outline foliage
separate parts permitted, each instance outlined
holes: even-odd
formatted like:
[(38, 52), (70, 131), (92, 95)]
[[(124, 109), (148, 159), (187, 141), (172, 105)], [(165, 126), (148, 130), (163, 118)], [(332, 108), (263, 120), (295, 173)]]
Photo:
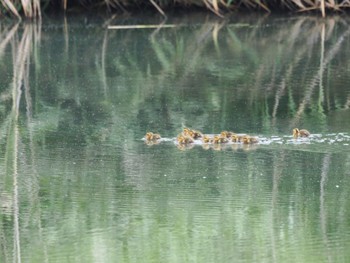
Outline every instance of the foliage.
[[(162, 10), (177, 7), (200, 7), (209, 10), (222, 17), (229, 11), (244, 9), (255, 10), (262, 10), (266, 12), (270, 12), (276, 10), (289, 10), (301, 12), (316, 10), (320, 10), (324, 18), (326, 15), (326, 10), (339, 11), (350, 7), (349, 1), (345, 0), (275, 0), (271, 1), (267, 0), (228, 0), (224, 1), (212, 0), (150, 0), (146, 1), (138, 0), (100, 0), (100, 2), (90, 1), (83, 1), (81, 0), (74, 3), (74, 7), (78, 6), (86, 8), (102, 8), (110, 10), (119, 10), (124, 12), (130, 9), (140, 8), (153, 8), (166, 17), (166, 12)], [(41, 8), (52, 5), (57, 9), (57, 1), (49, 0), (44, 1), (36, 0), (21, 1), (15, 0), (0, 0), (1, 7), (0, 11), (4, 14), (11, 14), (19, 18), (23, 15), (28, 18), (41, 17)], [(69, 1), (65, 0), (61, 0), (59, 6), (66, 11), (71, 7)]]

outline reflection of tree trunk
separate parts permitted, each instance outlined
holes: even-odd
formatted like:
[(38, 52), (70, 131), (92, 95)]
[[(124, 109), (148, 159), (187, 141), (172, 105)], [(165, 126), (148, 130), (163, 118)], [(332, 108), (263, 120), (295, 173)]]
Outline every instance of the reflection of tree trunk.
[(14, 185), (13, 194), (13, 204), (14, 226), (14, 258), (15, 262), (20, 263), (21, 261), (20, 237), (19, 218), (19, 206), (18, 185), (18, 167), (17, 163), (18, 157), (18, 146), (19, 134), (17, 122), (17, 119), (15, 119), (14, 128), (14, 146), (13, 153), (14, 151), (13, 160), (13, 187)]
[(277, 203), (278, 195), (278, 191), (279, 183), (282, 172), (282, 168), (280, 164), (283, 164), (284, 162), (285, 157), (284, 152), (281, 156), (277, 155), (274, 156), (273, 169), (273, 186), (272, 190), (271, 209), (271, 224), (270, 228), (271, 232), (271, 251), (273, 262), (278, 262), (278, 260), (276, 257), (276, 243), (275, 239), (276, 235), (275, 231), (276, 227), (275, 226), (276, 220), (280, 220), (278, 215), (276, 215), (276, 207), (278, 207)]
[[(278, 111), (279, 102), (283, 95), (288, 82), (292, 77), (293, 72), (295, 68), (300, 62), (304, 57), (307, 50), (303, 49), (299, 49), (293, 58), (293, 60), (290, 64), (280, 83), (279, 88), (276, 93), (275, 97), (275, 101), (272, 113), (273, 120), (273, 124), (275, 127), (275, 119), (277, 115)], [(297, 36), (300, 31), (304, 20), (300, 20), (300, 22), (296, 23), (296, 24), (290, 32), (294, 32)]]
[(28, 37), (28, 27), (25, 27), (22, 40), (16, 48), (18, 51), (18, 55), (15, 60), (14, 66), (13, 87), (13, 94), (12, 92), (13, 100), (12, 112), (13, 116), (13, 128), (10, 132), (12, 131), (14, 136), (13, 145), (13, 206), (14, 224), (14, 262), (21, 262), (20, 236), (19, 215), (19, 207), (18, 184), (18, 153), (19, 137), (18, 122), (19, 110), (21, 95), (22, 91), (21, 90), (23, 79), (27, 78), (25, 65), (28, 63), (27, 59), (28, 59), (30, 43), (30, 37)]
[(324, 69), (323, 66), (324, 54), (325, 36), (325, 24), (322, 24), (321, 37), (321, 44), (320, 59), (319, 78), (320, 78), (319, 85), (319, 97), (318, 106), (319, 110), (323, 111), (322, 104), (324, 100), (323, 85), (323, 73)]
[(332, 258), (330, 253), (330, 249), (328, 244), (327, 229), (327, 218), (325, 206), (325, 185), (327, 178), (330, 164), (331, 160), (331, 156), (332, 155), (328, 154), (324, 157), (322, 168), (321, 178), (320, 187), (320, 221), (323, 239), (323, 242), (326, 249), (325, 251), (327, 254), (328, 262), (332, 262)]
[[(337, 42), (334, 44), (332, 49), (330, 49), (326, 57), (324, 59), (323, 57), (323, 53), (321, 56), (324, 60), (320, 62), (320, 66), (319, 70), (316, 74), (311, 80), (309, 85), (306, 88), (304, 93), (304, 97), (300, 104), (295, 117), (292, 123), (292, 126), (295, 127), (300, 117), (305, 110), (306, 105), (310, 102), (311, 97), (313, 93), (314, 88), (316, 87), (317, 83), (320, 83), (322, 79), (319, 77), (322, 76), (324, 71), (327, 67), (326, 67), (329, 63), (339, 51), (344, 40), (350, 33), (350, 29), (348, 29), (348, 30), (344, 32), (342, 36), (339, 37)], [(325, 51), (321, 49), (321, 53)]]
[(64, 20), (64, 29), (63, 33), (64, 31), (65, 47), (65, 52), (68, 53), (69, 47), (69, 38), (68, 25), (67, 18), (65, 15)]
[(106, 73), (106, 62), (105, 60), (107, 51), (108, 37), (108, 30), (105, 30), (105, 31), (102, 48), (101, 57), (101, 75), (102, 85), (104, 89), (104, 94), (107, 99), (108, 93), (108, 87)]
[[(32, 111), (33, 113), (32, 104), (32, 100), (30, 92), (29, 77), (29, 72), (30, 68), (29, 67), (30, 63), (28, 61), (25, 73), (25, 77), (23, 80), (24, 93), (25, 97), (26, 105), (27, 127), (29, 136), (29, 142), (32, 172), (31, 175), (31, 185), (32, 187), (29, 192), (30, 196), (29, 201), (30, 199), (30, 207), (37, 207), (37, 210), (30, 214), (36, 215), (37, 218), (40, 240), (42, 242), (44, 251), (45, 258), (45, 262), (48, 262), (48, 259), (46, 242), (44, 242), (42, 237), (41, 214), (40, 204), (39, 191), (40, 187), (38, 181), (38, 176), (36, 160), (36, 154), (35, 147), (33, 141), (32, 118)], [(28, 30), (31, 32), (35, 32), (35, 27), (31, 25), (27, 25), (32, 29)], [(37, 35), (34, 40), (40, 39), (40, 28)], [(29, 42), (34, 42), (31, 38)], [(28, 60), (30, 55), (28, 53)]]
[(19, 219), (19, 212), (18, 179), (18, 142), (19, 138), (18, 123), (19, 109), (21, 94), (21, 89), (23, 77), (25, 69), (26, 55), (28, 51), (28, 41), (26, 41), (26, 35), (27, 30), (25, 30), (22, 40), (18, 48), (19, 52), (14, 64), (13, 92), (13, 105), (12, 109), (13, 115), (13, 131), (14, 135), (13, 156), (13, 199), (14, 229), (14, 258), (16, 262), (21, 262), (20, 238)]
[(19, 24), (20, 23), (17, 23), (8, 31), (2, 34), (0, 32), (0, 56), (1, 58), (3, 54), (7, 45), (14, 36), (17, 31)]
[[(20, 245), (21, 235), (19, 217), (20, 212), (19, 191), (19, 183), (25, 178), (20, 178), (19, 169), (18, 165), (20, 161), (19, 147), (20, 139), (19, 126), (18, 122), (20, 111), (20, 103), (23, 91), (25, 96), (27, 116), (27, 120), (30, 144), (32, 165), (33, 169), (33, 178), (30, 178), (31, 182), (30, 186), (36, 186), (34, 190), (29, 188), (30, 193), (36, 195), (32, 198), (28, 197), (27, 199), (31, 201), (30, 208), (34, 207), (34, 203), (38, 201), (38, 188), (39, 190), (35, 161), (35, 153), (33, 141), (33, 134), (31, 129), (32, 117), (32, 101), (30, 93), (29, 73), (30, 69), (30, 59), (33, 42), (40, 39), (40, 31), (36, 32), (35, 31), (37, 25), (33, 24), (28, 24), (24, 26), (23, 35), (20, 42), (16, 41), (13, 41), (14, 67), (13, 72), (12, 95), (12, 108), (11, 125), (9, 131), (9, 136), (13, 135), (13, 144), (9, 150), (13, 152), (13, 206), (14, 228), (14, 239), (13, 258), (14, 262), (21, 262), (21, 249)], [(41, 231), (40, 218), (40, 211), (39, 214), (39, 228)], [(45, 242), (43, 242), (45, 248)]]

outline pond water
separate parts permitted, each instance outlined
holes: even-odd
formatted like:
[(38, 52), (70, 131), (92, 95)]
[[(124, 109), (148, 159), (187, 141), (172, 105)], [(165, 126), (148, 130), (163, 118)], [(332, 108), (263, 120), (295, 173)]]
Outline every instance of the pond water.
[[(106, 25), (161, 24), (159, 18), (117, 17), (110, 19), (84, 17), (48, 19), (28, 24), (1, 23), (0, 32), (0, 262), (350, 262), (350, 48), (350, 19), (339, 16), (324, 19), (308, 16), (289, 17), (248, 15), (223, 19), (201, 14), (170, 18), (165, 23), (176, 27), (137, 29), (109, 29)], [(178, 147), (174, 139), (186, 126), (210, 134), (216, 134), (224, 130), (250, 134), (259, 138), (261, 143), (251, 145), (234, 144), (206, 147), (199, 143), (189, 147)], [(142, 139), (147, 131), (159, 132), (164, 139), (159, 144), (147, 145)], [(310, 138), (294, 140), (291, 131), (296, 127), (308, 129), (312, 134)]]

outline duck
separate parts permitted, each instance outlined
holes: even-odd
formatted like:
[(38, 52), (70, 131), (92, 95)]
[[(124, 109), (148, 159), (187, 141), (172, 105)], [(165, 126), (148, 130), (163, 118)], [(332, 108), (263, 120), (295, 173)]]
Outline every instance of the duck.
[(243, 137), (242, 140), (243, 144), (253, 144), (258, 143), (258, 139), (256, 137), (252, 137), (247, 135)]
[(244, 136), (235, 134), (233, 136), (232, 134), (231, 141), (234, 142), (242, 142)]
[(145, 140), (149, 142), (156, 141), (160, 139), (161, 139), (161, 138), (160, 134), (155, 133), (151, 132), (147, 132), (144, 138), (145, 138)]
[(203, 137), (203, 135), (200, 131), (192, 130), (191, 133), (191, 137), (194, 139), (198, 139)]
[(220, 134), (220, 136), (225, 137), (229, 139), (230, 138), (234, 135), (236, 134), (230, 131), (222, 131)]
[(305, 129), (301, 129), (299, 130), (298, 128), (294, 128), (293, 131), (293, 136), (294, 138), (303, 137), (308, 137), (310, 136), (310, 132), (309, 131)]
[(214, 135), (213, 142), (215, 144), (229, 143), (228, 142), (229, 140), (227, 138), (220, 135), (216, 135), (215, 137)]
[(188, 128), (185, 127), (183, 130), (183, 135), (192, 137), (194, 139), (198, 139), (203, 137), (203, 134), (199, 131)]
[(190, 136), (182, 134), (181, 134), (177, 136), (177, 140), (178, 144), (190, 144), (194, 142), (193, 138)]
[(212, 143), (213, 142), (213, 138), (212, 138), (207, 135), (203, 135), (202, 140), (203, 143), (205, 144)]
[(191, 129), (190, 129), (186, 127), (184, 128), (183, 129), (182, 135), (183, 134), (185, 136), (190, 136), (191, 132)]

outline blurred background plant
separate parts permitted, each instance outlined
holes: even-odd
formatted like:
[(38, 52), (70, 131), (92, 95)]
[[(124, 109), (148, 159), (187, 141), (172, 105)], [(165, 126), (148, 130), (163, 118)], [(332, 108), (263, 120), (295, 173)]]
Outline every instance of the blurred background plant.
[(326, 15), (326, 9), (337, 12), (344, 11), (350, 6), (349, 0), (275, 0), (271, 1), (267, 0), (176, 0), (149, 0), (145, 1), (141, 0), (111, 0), (89, 1), (77, 0), (79, 1), (57, 0), (28, 0), (24, 1), (14, 0), (1, 0), (0, 3), (1, 6), (0, 11), (2, 15), (12, 15), (19, 18), (23, 16), (29, 18), (40, 18), (42, 10), (62, 10), (66, 11), (78, 8), (107, 10), (111, 11), (115, 10), (123, 12), (127, 12), (131, 10), (142, 9), (153, 9), (165, 16), (168, 10), (172, 10), (178, 8), (200, 8), (210, 10), (219, 16), (223, 16), (228, 12), (241, 9), (250, 10), (260, 10), (265, 12), (280, 11), (284, 11), (303, 12), (317, 10), (321, 12), (324, 18)]

